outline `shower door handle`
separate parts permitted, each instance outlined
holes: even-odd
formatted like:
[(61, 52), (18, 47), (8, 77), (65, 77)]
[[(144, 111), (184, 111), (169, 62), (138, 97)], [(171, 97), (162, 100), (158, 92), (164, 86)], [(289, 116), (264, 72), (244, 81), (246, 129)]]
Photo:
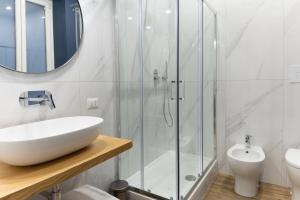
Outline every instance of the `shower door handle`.
[[(185, 99), (185, 82), (182, 80), (180, 80), (179, 83), (179, 100), (182, 101)], [(171, 100), (175, 100), (176, 98), (177, 97), (173, 97), (175, 96), (173, 95), (177, 93), (173, 91), (175, 90), (176, 92), (176, 88), (177, 84), (176, 86), (177, 81), (173, 80), (172, 82), (171, 80), (171, 91), (170, 98)]]
[(179, 88), (180, 86), (179, 93), (179, 100), (183, 101), (185, 98), (185, 82), (182, 80), (180, 80), (179, 83)]
[(175, 100), (176, 98), (177, 97), (173, 97), (175, 96), (173, 95), (177, 93), (173, 91), (176, 91), (176, 81), (174, 80), (172, 80), (171, 83), (170, 98), (171, 100)]

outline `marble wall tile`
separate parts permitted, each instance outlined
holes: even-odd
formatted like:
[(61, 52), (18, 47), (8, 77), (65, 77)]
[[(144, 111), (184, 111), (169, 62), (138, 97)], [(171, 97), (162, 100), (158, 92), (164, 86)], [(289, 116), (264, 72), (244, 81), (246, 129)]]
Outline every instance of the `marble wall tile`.
[(128, 138), (132, 139), (134, 144), (133, 148), (121, 155), (120, 160), (120, 176), (122, 179), (126, 179), (133, 174), (140, 170), (141, 150), (141, 118), (142, 120), (140, 108), (141, 102), (140, 97), (140, 89), (141, 87), (140, 82), (122, 82), (120, 85), (120, 120), (121, 118), (120, 127), (122, 137)]
[[(107, 82), (80, 82), (80, 93), (81, 105), (80, 107), (82, 115), (95, 116), (103, 118), (105, 122), (101, 126), (101, 132), (108, 135), (117, 136), (116, 123), (116, 94), (115, 83)], [(98, 98), (98, 108), (94, 109), (87, 109), (87, 98)]]
[(72, 59), (69, 64), (54, 71), (50, 72), (46, 74), (27, 74), (16, 72), (2, 68), (0, 68), (0, 82), (13, 83), (18, 83), (23, 84), (30, 83), (51, 82), (75, 82), (79, 80), (79, 69), (78, 71), (79, 66), (76, 63), (79, 58), (80, 60), (80, 55), (81, 49), (79, 49)]
[(286, 93), (285, 104), (286, 108), (285, 123), (285, 130), (283, 142), (284, 142), (284, 148), (285, 150), (290, 147), (296, 148), (300, 148), (300, 141), (299, 130), (300, 126), (299, 122), (300, 112), (299, 106), (298, 106), (300, 98), (300, 88), (298, 84), (294, 84), (286, 83)]
[(217, 142), (217, 156), (218, 166), (221, 170), (226, 164), (226, 154), (224, 154), (224, 151), (226, 151), (226, 103), (225, 98), (226, 100), (226, 85), (225, 81), (217, 81), (217, 87), (216, 106), (216, 122)]
[(97, 81), (104, 82), (111, 81), (115, 80), (115, 57), (114, 34), (114, 2), (112, 1), (100, 0), (102, 1), (98, 1), (94, 8), (93, 12), (89, 13), (87, 17), (83, 19), (85, 24), (84, 31), (84, 37), (83, 42), (90, 45), (83, 45), (82, 48), (81, 59), (77, 64), (81, 66), (80, 69), (80, 81)]
[(298, 11), (299, 11), (300, 7), (300, 1), (296, 0), (292, 0), (288, 1), (284, 1), (284, 13), (285, 25), (284, 29), (285, 43), (285, 59), (287, 71), (289, 66), (298, 65), (300, 64), (300, 60), (298, 52), (299, 52), (300, 46), (299, 33), (300, 35), (300, 15)]
[(89, 184), (99, 188), (108, 192), (109, 186), (113, 181), (117, 179), (116, 175), (117, 173), (116, 163), (116, 159), (111, 159), (87, 171), (84, 178), (86, 179), (85, 184)]
[(226, 21), (225, 23), (227, 36), (226, 41), (226, 56), (227, 72), (226, 76), (227, 80), (257, 80), (282, 79), (284, 70), (283, 65), (283, 13), (282, 0), (246, 0), (242, 1), (236, 0), (226, 1)]

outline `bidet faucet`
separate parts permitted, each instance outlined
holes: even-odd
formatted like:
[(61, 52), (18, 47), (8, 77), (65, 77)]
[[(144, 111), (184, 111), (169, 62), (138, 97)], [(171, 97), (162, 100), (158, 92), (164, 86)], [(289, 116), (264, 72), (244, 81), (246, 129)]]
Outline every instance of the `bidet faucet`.
[(251, 138), (254, 137), (248, 134), (246, 135), (245, 136), (245, 141), (246, 147), (250, 148), (251, 144)]
[(42, 90), (40, 91), (30, 91), (24, 92), (20, 95), (19, 99), (19, 103), (23, 106), (28, 107), (26, 106), (37, 105), (48, 105), (51, 110), (56, 108), (53, 98), (51, 93), (47, 91)]

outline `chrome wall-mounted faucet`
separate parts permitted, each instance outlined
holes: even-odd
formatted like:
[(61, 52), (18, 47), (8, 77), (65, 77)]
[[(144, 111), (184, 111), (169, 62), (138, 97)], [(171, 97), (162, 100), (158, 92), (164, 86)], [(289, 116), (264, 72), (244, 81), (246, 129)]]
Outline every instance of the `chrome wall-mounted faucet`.
[(37, 105), (41, 105), (41, 106), (45, 105), (49, 106), (49, 107), (51, 110), (56, 108), (53, 98), (51, 93), (47, 91), (42, 90), (40, 91), (28, 91), (24, 92), (20, 95), (19, 100), (20, 105), (27, 107), (28, 106)]
[(251, 144), (251, 139), (253, 136), (247, 134), (246, 136), (245, 134), (245, 141), (246, 147), (250, 148)]

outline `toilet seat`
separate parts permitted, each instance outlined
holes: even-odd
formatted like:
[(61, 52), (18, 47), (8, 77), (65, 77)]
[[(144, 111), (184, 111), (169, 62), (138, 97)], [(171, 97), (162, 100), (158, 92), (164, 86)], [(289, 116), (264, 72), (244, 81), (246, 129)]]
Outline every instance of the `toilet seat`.
[(300, 169), (300, 149), (288, 149), (285, 155), (285, 158), (288, 165), (295, 168)]

